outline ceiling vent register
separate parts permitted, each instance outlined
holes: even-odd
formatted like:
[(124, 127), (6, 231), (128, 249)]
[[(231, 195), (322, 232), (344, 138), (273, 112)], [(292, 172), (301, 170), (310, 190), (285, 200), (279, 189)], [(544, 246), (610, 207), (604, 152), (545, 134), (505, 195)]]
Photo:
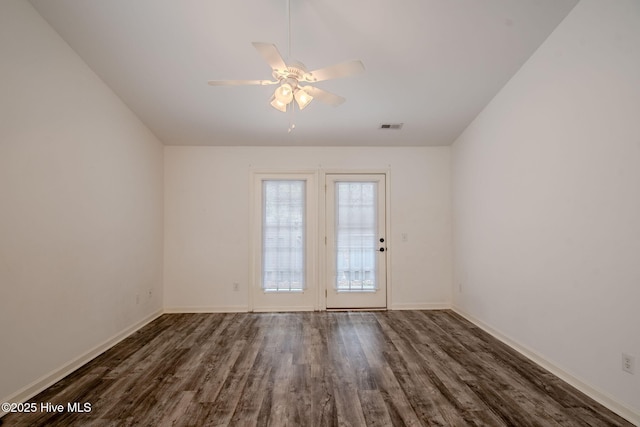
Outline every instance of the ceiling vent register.
[(393, 129), (398, 130), (402, 128), (403, 127), (403, 123), (393, 123), (391, 124), (382, 124), (380, 125), (380, 129)]

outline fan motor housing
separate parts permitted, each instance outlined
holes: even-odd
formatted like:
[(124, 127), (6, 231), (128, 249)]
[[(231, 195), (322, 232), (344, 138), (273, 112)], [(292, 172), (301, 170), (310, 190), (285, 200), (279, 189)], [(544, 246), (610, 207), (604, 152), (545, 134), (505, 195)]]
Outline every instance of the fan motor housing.
[(274, 70), (273, 75), (274, 78), (280, 81), (287, 80), (287, 84), (288, 83), (294, 87), (294, 84), (288, 80), (294, 80), (297, 86), (297, 82), (305, 79), (305, 75), (309, 73), (303, 63), (295, 61), (287, 65), (287, 68), (284, 70)]

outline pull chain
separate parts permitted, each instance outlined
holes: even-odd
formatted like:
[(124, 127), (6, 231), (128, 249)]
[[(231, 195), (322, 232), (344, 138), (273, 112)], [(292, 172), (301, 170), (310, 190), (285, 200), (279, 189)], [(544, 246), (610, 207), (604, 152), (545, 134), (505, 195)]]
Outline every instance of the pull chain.
[(292, 101), (291, 106), (290, 113), (290, 117), (289, 124), (288, 133), (290, 133), (295, 129), (294, 116), (295, 105)]

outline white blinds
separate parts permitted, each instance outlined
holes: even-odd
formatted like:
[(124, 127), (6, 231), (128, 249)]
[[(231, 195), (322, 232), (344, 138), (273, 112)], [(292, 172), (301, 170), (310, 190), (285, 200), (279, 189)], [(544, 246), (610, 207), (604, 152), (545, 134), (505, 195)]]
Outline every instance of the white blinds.
[(339, 291), (358, 291), (375, 290), (379, 287), (376, 280), (377, 224), (377, 182), (336, 182), (335, 186), (336, 198), (336, 263), (337, 271), (335, 287)]
[(263, 190), (262, 246), (262, 286), (265, 291), (302, 291), (305, 287), (305, 206), (306, 200), (304, 180), (263, 180)]

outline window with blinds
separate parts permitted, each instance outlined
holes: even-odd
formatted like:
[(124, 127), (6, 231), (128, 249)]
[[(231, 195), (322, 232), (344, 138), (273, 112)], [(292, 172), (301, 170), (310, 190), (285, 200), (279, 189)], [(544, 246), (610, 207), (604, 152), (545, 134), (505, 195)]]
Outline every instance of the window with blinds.
[(305, 281), (305, 230), (306, 180), (262, 180), (262, 187), (262, 287), (264, 291), (273, 292), (294, 292), (304, 290), (306, 286)]
[(379, 287), (376, 281), (377, 229), (377, 182), (336, 182), (336, 222), (335, 226), (336, 244), (336, 279), (335, 286), (338, 291), (373, 291)]

